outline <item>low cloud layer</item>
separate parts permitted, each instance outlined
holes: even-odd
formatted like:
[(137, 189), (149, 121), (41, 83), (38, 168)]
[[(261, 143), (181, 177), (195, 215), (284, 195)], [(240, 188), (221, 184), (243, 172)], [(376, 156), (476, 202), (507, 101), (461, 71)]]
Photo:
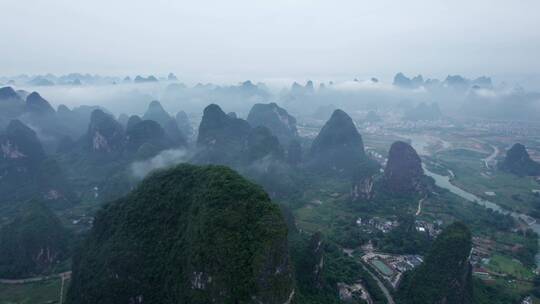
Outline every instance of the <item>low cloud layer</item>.
[(149, 159), (144, 161), (140, 161), (136, 162), (131, 165), (131, 171), (134, 176), (142, 179), (154, 170), (159, 169), (170, 167), (187, 161), (187, 151), (183, 149), (172, 149), (168, 150), (164, 150), (157, 155)]

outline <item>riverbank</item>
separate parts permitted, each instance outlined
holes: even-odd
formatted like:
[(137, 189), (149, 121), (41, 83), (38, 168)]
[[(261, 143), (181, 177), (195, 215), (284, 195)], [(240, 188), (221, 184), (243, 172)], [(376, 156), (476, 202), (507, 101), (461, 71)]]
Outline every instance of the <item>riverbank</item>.
[[(429, 170), (424, 164), (423, 166), (425, 174), (433, 178), (437, 186), (448, 190), (454, 194), (470, 202), (475, 203), (499, 213), (509, 215), (520, 221), (524, 222), (523, 219), (528, 218), (528, 215), (521, 213), (510, 211), (497, 204), (485, 199), (479, 197), (474, 194), (460, 188), (455, 185), (451, 182), (451, 177), (438, 174)], [(399, 134), (399, 135), (409, 139), (413, 147), (420, 155), (427, 156), (432, 156), (427, 148), (429, 145), (429, 140), (441, 140), (430, 136), (420, 136)], [(540, 223), (529, 221), (528, 227), (538, 234), (539, 238), (538, 240), (540, 248)], [(537, 271), (540, 271), (540, 250), (536, 255), (536, 259)]]

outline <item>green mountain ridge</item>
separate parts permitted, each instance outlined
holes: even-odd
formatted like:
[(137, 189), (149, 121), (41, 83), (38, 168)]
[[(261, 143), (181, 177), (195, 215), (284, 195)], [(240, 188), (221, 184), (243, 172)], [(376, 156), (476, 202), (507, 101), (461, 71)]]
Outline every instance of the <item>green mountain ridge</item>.
[(258, 186), (247, 181), (229, 168), (217, 166), (206, 166), (180, 165), (174, 168), (153, 173), (142, 182), (139, 187), (127, 196), (109, 204), (97, 215), (94, 227), (79, 253), (74, 259), (72, 284), (68, 294), (68, 303), (193, 303), (285, 303), (293, 293), (294, 286), (287, 246), (287, 228), (278, 206), (272, 203), (266, 193)]

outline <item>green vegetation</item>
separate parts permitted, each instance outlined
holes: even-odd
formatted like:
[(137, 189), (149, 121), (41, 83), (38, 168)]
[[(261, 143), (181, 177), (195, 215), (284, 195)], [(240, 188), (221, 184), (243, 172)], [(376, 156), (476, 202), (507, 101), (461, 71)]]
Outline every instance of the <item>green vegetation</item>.
[(403, 254), (421, 254), (427, 251), (430, 246), (430, 242), (429, 235), (425, 232), (420, 232), (416, 230), (414, 217), (411, 215), (407, 215), (399, 217), (398, 220), (399, 226), (394, 229), (385, 235), (381, 242), (380, 247), (383, 252)]
[(355, 174), (356, 170), (366, 159), (362, 138), (352, 120), (344, 111), (338, 109), (334, 111), (329, 120), (328, 120), (312, 143), (309, 155), (309, 167), (317, 172), (322, 172), (328, 174), (332, 172), (333, 175), (350, 178)]
[(145, 303), (175, 303), (179, 302), (200, 303), (243, 303), (258, 299), (264, 302), (285, 302), (294, 287), (287, 250), (287, 228), (278, 206), (272, 203), (260, 187), (247, 181), (229, 168), (214, 166), (198, 167), (190, 165), (180, 165), (172, 169), (155, 172), (141, 183), (138, 188), (125, 197), (107, 205), (98, 213), (93, 229), (74, 260), (72, 282), (68, 295), (68, 303), (116, 303), (136, 301), (142, 297)]
[[(524, 213), (530, 213), (536, 210), (540, 210), (540, 198), (532, 190), (540, 189), (540, 185), (531, 177), (519, 177), (513, 174), (504, 172), (499, 170), (493, 171), (486, 169), (484, 163), (480, 160), (487, 156), (478, 152), (467, 150), (459, 149), (457, 150), (450, 150), (437, 153), (434, 159), (446, 168), (451, 170), (455, 174), (455, 178), (452, 183), (463, 189), (476, 195), (484, 198), (504, 207), (509, 210), (515, 210)], [(487, 196), (485, 192), (494, 192), (495, 196)]]
[(515, 292), (515, 286), (511, 286), (503, 280), (502, 282), (496, 282), (486, 283), (478, 279), (473, 279), (474, 287), (474, 304), (497, 304), (518, 303), (523, 299), (522, 292)]
[(380, 304), (386, 303), (386, 299), (376, 282), (361, 266), (354, 258), (344, 254), (336, 244), (326, 239), (322, 240), (324, 264), (319, 280), (314, 280), (313, 271), (314, 262), (317, 262), (310, 250), (310, 239), (304, 234), (293, 234), (290, 239), (291, 256), (295, 267), (295, 276), (297, 283), (297, 291), (293, 303), (300, 304), (318, 304), (341, 303), (338, 296), (337, 283), (341, 283), (352, 284), (360, 281), (367, 289), (375, 303)]
[(405, 275), (398, 292), (398, 297), (401, 303), (429, 304), (434, 303), (472, 303), (473, 287), (471, 272), (471, 266), (468, 260), (471, 249), (471, 234), (468, 228), (462, 223), (456, 222), (447, 227), (435, 241), (433, 245), (425, 259), (423, 264)]
[(61, 262), (69, 256), (69, 240), (70, 236), (68, 232), (62, 225), (59, 219), (47, 208), (43, 204), (35, 202), (31, 202), (24, 205), (15, 219), (0, 230), (0, 278), (19, 278), (51, 273), (59, 266)]
[(492, 271), (498, 273), (506, 274), (512, 277), (517, 278), (521, 280), (531, 280), (534, 278), (534, 274), (531, 269), (526, 267), (518, 260), (514, 259), (504, 256), (496, 254), (490, 258), (487, 268)]
[[(22, 284), (4, 284), (0, 283), (0, 304), (30, 304), (53, 303), (59, 302), (61, 287), (61, 279), (57, 278), (47, 280), (38, 282)], [(64, 297), (67, 290), (67, 286), (69, 285), (69, 281), (64, 281)]]

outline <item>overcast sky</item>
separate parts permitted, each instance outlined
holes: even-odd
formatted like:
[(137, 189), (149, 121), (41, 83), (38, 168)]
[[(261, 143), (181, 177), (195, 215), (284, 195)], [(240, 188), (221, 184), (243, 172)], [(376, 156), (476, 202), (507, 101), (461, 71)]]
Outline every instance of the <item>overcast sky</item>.
[(1, 16), (0, 74), (89, 72), (110, 75), (163, 74), (172, 71), (181, 77), (246, 79), (352, 77), (373, 76), (386, 77), (400, 71), (410, 74), (420, 73), (434, 77), (442, 77), (448, 74), (513, 76), (538, 74), (540, 70), (540, 0), (509, 0), (387, 1), (361, 0), (341, 1), (229, 0), (225, 1), (105, 0), (0, 0)]

